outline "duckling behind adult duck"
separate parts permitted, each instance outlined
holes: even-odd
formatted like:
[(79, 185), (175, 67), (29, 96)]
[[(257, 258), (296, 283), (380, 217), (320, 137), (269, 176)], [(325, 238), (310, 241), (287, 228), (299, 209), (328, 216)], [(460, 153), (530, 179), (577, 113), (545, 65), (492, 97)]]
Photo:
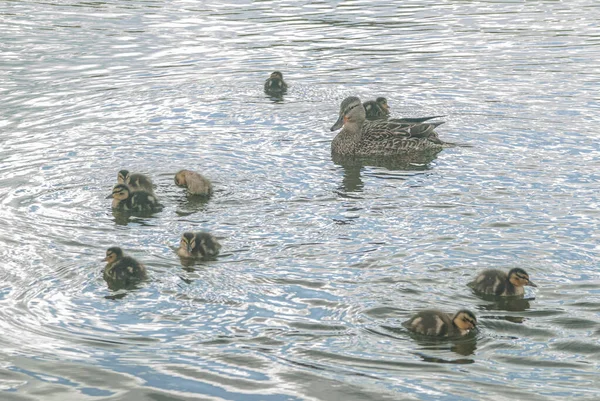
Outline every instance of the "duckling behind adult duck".
[(212, 193), (212, 185), (210, 181), (206, 178), (198, 173), (188, 170), (181, 170), (176, 173), (174, 180), (176, 185), (186, 187), (188, 194), (193, 195), (210, 196)]
[(209, 258), (217, 256), (222, 246), (218, 242), (215, 237), (208, 233), (204, 232), (186, 232), (181, 235), (180, 246), (176, 253), (181, 257), (188, 258)]
[(144, 266), (132, 257), (124, 256), (122, 249), (119, 247), (111, 247), (106, 252), (106, 256), (103, 260), (107, 262), (102, 275), (109, 285), (114, 287), (123, 286), (128, 286), (147, 278), (146, 270)]
[(154, 189), (153, 184), (150, 178), (142, 174), (136, 173), (131, 174), (128, 170), (120, 170), (118, 173), (117, 180), (119, 184), (124, 184), (128, 185), (131, 191), (138, 191), (142, 190), (152, 194)]
[(475, 279), (467, 285), (476, 291), (485, 294), (491, 294), (499, 296), (518, 296), (524, 294), (524, 286), (530, 286), (537, 287), (537, 285), (530, 281), (528, 273), (524, 270), (520, 268), (513, 268), (507, 273), (500, 270), (493, 269), (485, 270), (478, 274)]
[(155, 195), (142, 190), (133, 192), (126, 184), (116, 184), (113, 189), (111, 195), (107, 196), (107, 199), (113, 198), (112, 207), (114, 209), (137, 212), (157, 212), (162, 210), (163, 206), (158, 201)]
[(467, 310), (461, 310), (453, 315), (442, 312), (438, 310), (425, 310), (418, 313), (402, 324), (405, 327), (409, 330), (419, 334), (434, 336), (447, 337), (462, 336), (467, 334), (476, 327), (477, 321), (475, 315), (471, 312)]
[(278, 71), (273, 71), (270, 76), (265, 82), (264, 87), (264, 91), (268, 94), (275, 95), (279, 95), (284, 94), (287, 90), (287, 85), (283, 79), (282, 73)]
[(379, 97), (375, 100), (370, 100), (363, 103), (363, 107), (365, 108), (366, 115), (366, 119), (371, 120), (384, 119), (388, 117), (390, 113), (389, 111), (389, 107), (387, 103), (387, 99), (383, 97)]
[[(387, 119), (390, 114), (390, 109), (386, 98), (382, 97), (378, 97), (375, 101), (368, 101), (363, 103), (366, 113), (366, 120), (372, 120)], [(422, 123), (432, 119), (444, 117), (444, 116), (439, 115), (437, 116), (432, 116), (412, 118), (395, 118), (389, 120), (392, 122), (414, 124)]]
[(332, 132), (342, 127), (344, 128), (334, 137), (331, 146), (332, 154), (342, 156), (378, 157), (404, 156), (408, 154), (422, 152), (432, 154), (440, 152), (446, 144), (440, 140), (434, 129), (443, 123), (407, 123), (390, 120), (367, 121), (364, 107), (358, 97), (348, 97), (342, 102), (338, 120), (331, 128)]

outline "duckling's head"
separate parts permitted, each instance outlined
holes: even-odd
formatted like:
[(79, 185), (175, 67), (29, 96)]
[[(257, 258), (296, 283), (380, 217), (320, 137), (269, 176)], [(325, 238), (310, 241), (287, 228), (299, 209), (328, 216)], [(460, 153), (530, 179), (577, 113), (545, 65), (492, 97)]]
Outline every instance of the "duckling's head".
[(389, 114), (389, 106), (387, 102), (387, 99), (383, 97), (379, 97), (376, 99), (376, 103), (387, 113), (385, 114)]
[(476, 327), (477, 321), (476, 316), (471, 312), (467, 310), (459, 310), (455, 315), (452, 320), (455, 326), (459, 328), (465, 334)]
[(337, 130), (347, 123), (351, 123), (358, 124), (362, 123), (366, 117), (366, 113), (364, 108), (359, 98), (352, 96), (347, 98), (341, 103), (339, 117), (335, 124), (331, 127), (331, 131)]
[(186, 178), (187, 174), (191, 171), (187, 170), (179, 170), (181, 171), (177, 172), (174, 179), (177, 186), (185, 186), (186, 184)]
[(130, 177), (130, 174), (128, 170), (121, 170), (118, 172), (117, 181), (120, 184), (126, 184), (128, 181)]
[(130, 194), (130, 190), (128, 186), (124, 184), (118, 184), (113, 187), (112, 193), (108, 196), (107, 195), (106, 199), (113, 198), (119, 200), (124, 200), (128, 198)]
[(524, 270), (520, 268), (514, 268), (509, 271), (508, 276), (509, 281), (516, 287), (531, 286), (536, 287), (538, 286), (531, 281), (530, 282), (528, 273)]
[(106, 252), (106, 256), (103, 260), (110, 264), (114, 263), (121, 259), (123, 256), (123, 252), (121, 248), (119, 247), (110, 247), (112, 248), (108, 248)]
[(273, 79), (278, 79), (283, 80), (283, 76), (281, 72), (277, 71), (275, 71), (271, 73), (270, 78)]
[(183, 232), (180, 242), (180, 249), (184, 250), (188, 253), (187, 254), (191, 255), (194, 248), (196, 244), (195, 241), (195, 237), (194, 233), (190, 232), (185, 232), (184, 234)]

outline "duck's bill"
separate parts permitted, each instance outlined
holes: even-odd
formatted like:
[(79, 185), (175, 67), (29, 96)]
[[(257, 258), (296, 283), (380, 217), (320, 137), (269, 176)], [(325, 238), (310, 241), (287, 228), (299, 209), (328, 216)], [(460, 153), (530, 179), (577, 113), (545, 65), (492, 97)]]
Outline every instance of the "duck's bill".
[(531, 281), (528, 281), (528, 285), (534, 287), (538, 287), (536, 284)]
[(331, 128), (330, 130), (333, 131), (335, 131), (339, 129), (343, 126), (344, 122), (343, 116), (340, 116), (338, 120), (336, 122)]
[(105, 198), (106, 199), (108, 199), (113, 198), (113, 194), (112, 193)]

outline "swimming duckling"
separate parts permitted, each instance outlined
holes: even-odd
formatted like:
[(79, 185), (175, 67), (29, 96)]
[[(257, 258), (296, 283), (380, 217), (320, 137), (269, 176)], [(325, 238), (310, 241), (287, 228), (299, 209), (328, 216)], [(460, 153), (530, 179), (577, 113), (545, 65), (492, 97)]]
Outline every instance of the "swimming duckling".
[(126, 286), (130, 285), (147, 278), (146, 270), (144, 266), (133, 258), (128, 256), (124, 256), (122, 249), (119, 247), (111, 247), (106, 252), (106, 256), (103, 260), (107, 262), (103, 272), (103, 277), (111, 287)]
[(419, 334), (434, 336), (450, 337), (457, 336), (462, 336), (467, 334), (476, 327), (477, 321), (475, 315), (471, 312), (467, 310), (460, 310), (454, 315), (449, 314), (436, 310), (423, 310), (401, 324), (409, 330)]
[(131, 191), (138, 191), (142, 190), (152, 194), (154, 189), (151, 179), (146, 176), (142, 174), (136, 173), (131, 174), (128, 170), (120, 170), (118, 173), (117, 180), (119, 184), (125, 184), (130, 187)]
[(284, 82), (282, 73), (278, 71), (274, 71), (270, 76), (265, 82), (264, 87), (264, 91), (268, 94), (274, 95), (278, 95), (285, 94), (288, 85)]
[(375, 101), (371, 100), (363, 103), (363, 107), (365, 108), (366, 114), (366, 119), (371, 120), (382, 119), (387, 118), (390, 113), (389, 111), (389, 107), (387, 103), (387, 99), (383, 97), (378, 97)]
[(176, 185), (179, 186), (186, 187), (189, 195), (193, 195), (210, 196), (212, 193), (212, 184), (208, 179), (197, 173), (189, 170), (181, 170), (176, 173), (174, 180)]
[(528, 273), (524, 270), (520, 268), (513, 268), (508, 273), (494, 269), (486, 270), (478, 274), (474, 280), (466, 285), (477, 291), (486, 294), (493, 294), (499, 296), (504, 296), (523, 295), (525, 291), (523, 287), (527, 285), (537, 287), (537, 285), (530, 281)]
[(113, 198), (112, 207), (114, 209), (119, 209), (127, 211), (140, 212), (157, 212), (162, 210), (163, 206), (158, 201), (156, 197), (152, 194), (142, 190), (133, 192), (126, 184), (116, 184), (113, 189), (111, 195), (107, 196), (107, 199)]
[(176, 253), (181, 257), (188, 258), (209, 258), (217, 256), (221, 247), (215, 237), (208, 233), (204, 232), (186, 232), (181, 235), (180, 246)]

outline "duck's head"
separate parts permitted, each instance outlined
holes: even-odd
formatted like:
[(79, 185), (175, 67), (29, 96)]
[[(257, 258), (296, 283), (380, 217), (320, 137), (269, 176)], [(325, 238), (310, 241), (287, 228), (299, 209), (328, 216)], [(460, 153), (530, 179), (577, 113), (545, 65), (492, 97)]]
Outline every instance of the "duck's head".
[(117, 181), (120, 184), (126, 184), (128, 181), (130, 177), (130, 174), (128, 170), (121, 170), (118, 172)]
[(118, 184), (113, 187), (112, 193), (108, 196), (105, 198), (108, 199), (113, 198), (119, 200), (125, 200), (129, 197), (130, 193), (130, 190), (128, 186), (124, 184)]
[(389, 106), (387, 102), (387, 99), (383, 97), (378, 97), (376, 100), (376, 102), (381, 108), (383, 110), (387, 113), (385, 114), (389, 114)]
[(176, 173), (174, 180), (176, 185), (179, 186), (185, 186), (186, 184), (186, 176), (188, 172), (189, 174), (189, 170), (180, 170), (180, 171)]
[(283, 76), (281, 72), (277, 71), (271, 72), (270, 79), (278, 79), (283, 80)]
[(366, 117), (366, 113), (361, 101), (358, 97), (351, 96), (343, 100), (340, 107), (339, 117), (335, 124), (331, 127), (331, 131), (337, 130), (347, 123), (352, 123), (359, 124), (363, 122)]
[(192, 255), (192, 252), (196, 245), (196, 238), (193, 232), (185, 232), (184, 234), (183, 232), (180, 242), (180, 248), (186, 250), (188, 254)]
[(471, 312), (467, 310), (459, 310), (454, 316), (452, 320), (454, 325), (458, 328), (464, 333), (468, 332), (476, 327), (477, 321), (476, 316)]
[(508, 276), (509, 281), (516, 287), (520, 287), (527, 286), (537, 287), (538, 286), (531, 281), (530, 282), (528, 273), (524, 270), (520, 268), (514, 268), (509, 271)]
[(121, 248), (119, 247), (110, 247), (112, 248), (108, 248), (106, 252), (106, 256), (103, 260), (110, 264), (114, 263), (121, 259), (123, 256), (123, 252)]

